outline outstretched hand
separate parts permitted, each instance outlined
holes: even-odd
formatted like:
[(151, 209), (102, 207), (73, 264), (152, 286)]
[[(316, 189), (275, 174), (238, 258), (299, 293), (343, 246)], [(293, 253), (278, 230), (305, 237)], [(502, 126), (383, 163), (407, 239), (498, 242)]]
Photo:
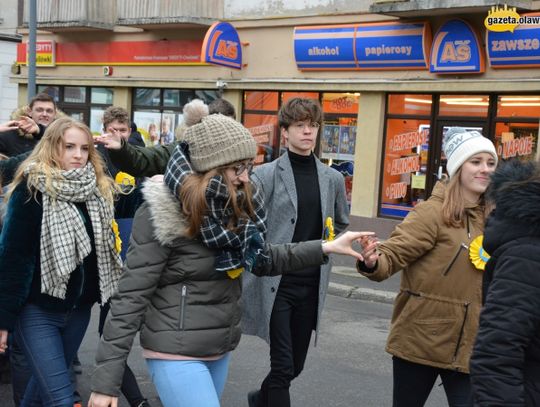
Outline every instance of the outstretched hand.
[(7, 343), (8, 335), (8, 331), (6, 330), (0, 330), (0, 354), (4, 354), (5, 353), (8, 346)]
[(349, 255), (354, 257), (358, 260), (362, 261), (364, 260), (362, 254), (357, 251), (352, 247), (353, 243), (364, 237), (369, 236), (373, 236), (376, 234), (373, 232), (355, 232), (349, 231), (344, 233), (334, 240), (323, 243), (322, 247), (325, 254), (340, 254)]
[(10, 121), (0, 124), (0, 133), (5, 132), (12, 130), (17, 130), (19, 127), (19, 121), (15, 120), (10, 120)]
[(107, 149), (118, 150), (122, 147), (122, 138), (119, 132), (112, 132), (110, 133), (105, 133), (99, 136), (94, 136), (94, 141), (99, 144), (103, 144)]
[(374, 268), (377, 263), (378, 258), (379, 254), (377, 250), (379, 243), (378, 239), (372, 236), (365, 236), (367, 237), (362, 237), (359, 241), (362, 247), (362, 255), (364, 258), (364, 263), (367, 268)]

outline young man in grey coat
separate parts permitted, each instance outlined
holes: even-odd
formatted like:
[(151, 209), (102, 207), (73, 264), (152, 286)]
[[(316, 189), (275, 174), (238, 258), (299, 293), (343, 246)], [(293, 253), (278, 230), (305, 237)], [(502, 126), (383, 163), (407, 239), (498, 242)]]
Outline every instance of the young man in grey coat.
[[(283, 105), (279, 113), (280, 130), (288, 145), (288, 151), (273, 162), (256, 167), (252, 179), (263, 190), (267, 213), (267, 241), (273, 243), (285, 243), (303, 241), (322, 237), (325, 221), (328, 217), (332, 217), (336, 233), (343, 231), (348, 225), (348, 208), (343, 177), (340, 173), (319, 161), (313, 152), (322, 120), (322, 111), (318, 101), (294, 97)], [(247, 273), (243, 280), (243, 300), (244, 306), (243, 333), (260, 336), (270, 344), (270, 371), (258, 390), (248, 393), (249, 407), (290, 407), (289, 387), (291, 382), (302, 371), (307, 354), (312, 333), (318, 326), (328, 286), (331, 264), (326, 264), (284, 276), (258, 278)]]

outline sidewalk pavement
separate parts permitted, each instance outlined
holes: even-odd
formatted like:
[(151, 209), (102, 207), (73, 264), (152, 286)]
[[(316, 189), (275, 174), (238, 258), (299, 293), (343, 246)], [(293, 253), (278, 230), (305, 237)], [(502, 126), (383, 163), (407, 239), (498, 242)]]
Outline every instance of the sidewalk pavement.
[(355, 268), (347, 266), (332, 266), (328, 293), (332, 295), (348, 298), (372, 301), (392, 304), (399, 290), (399, 276), (395, 275), (383, 282), (379, 283), (371, 281), (357, 272)]

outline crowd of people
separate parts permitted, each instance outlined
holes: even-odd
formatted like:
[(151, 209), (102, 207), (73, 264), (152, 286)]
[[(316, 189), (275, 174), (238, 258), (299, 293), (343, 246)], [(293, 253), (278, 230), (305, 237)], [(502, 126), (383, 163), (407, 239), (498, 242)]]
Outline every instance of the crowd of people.
[(138, 332), (148, 370), (163, 406), (218, 407), (227, 378), (231, 352), (237, 347), (241, 334), (256, 335), (269, 343), (270, 370), (246, 396), (249, 407), (289, 407), (291, 382), (303, 371), (310, 344), (317, 340), (331, 270), (330, 253), (355, 257), (359, 273), (376, 282), (401, 272), (401, 286), (395, 303), (386, 350), (393, 356), (393, 407), (423, 407), (438, 377), (442, 380), (449, 406), (540, 406), (540, 280), (536, 275), (540, 258), (535, 250), (540, 234), (537, 223), (540, 188), (540, 166), (535, 162), (513, 161), (499, 165), (494, 143), (478, 132), (456, 127), (446, 130), (443, 147), (448, 175), (436, 184), (429, 199), (417, 205), (384, 243), (371, 232), (351, 232), (343, 176), (319, 160), (313, 153), (324, 117), (318, 101), (292, 97), (281, 106), (278, 116), (280, 134), (288, 148), (276, 161), (253, 167), (258, 146), (250, 133), (236, 118), (235, 108), (222, 98), (208, 104), (195, 99), (184, 106), (183, 123), (174, 131), (166, 129), (168, 141), (147, 147), (125, 108), (111, 106), (104, 111), (102, 135), (93, 136), (86, 125), (59, 113), (53, 98), (40, 93), (9, 122), (0, 125), (1, 182), (4, 187), (2, 229), (0, 236), (0, 356), (9, 353), (14, 404), (23, 407), (37, 405), (71, 407), (80, 403), (74, 366), (95, 302), (100, 304), (99, 340), (88, 407), (116, 406), (121, 393), (132, 407), (149, 407), (127, 362), (134, 337)]

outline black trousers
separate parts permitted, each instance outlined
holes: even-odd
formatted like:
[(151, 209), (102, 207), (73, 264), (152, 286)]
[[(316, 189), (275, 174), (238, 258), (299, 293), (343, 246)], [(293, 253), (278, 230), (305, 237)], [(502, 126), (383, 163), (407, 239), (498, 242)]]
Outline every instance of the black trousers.
[(292, 380), (300, 374), (303, 369), (307, 354), (312, 333), (317, 321), (318, 295), (318, 285), (312, 286), (303, 286), (282, 280), (278, 290), (270, 321), (270, 372), (262, 383), (258, 404), (262, 407), (290, 407), (289, 387)]
[(441, 377), (447, 398), (449, 407), (473, 407), (473, 401), (470, 380), (468, 374), (429, 366), (415, 363), (404, 360), (394, 356), (393, 359), (393, 378), (394, 382), (393, 397), (393, 407), (423, 407), (433, 387), (438, 376)]

